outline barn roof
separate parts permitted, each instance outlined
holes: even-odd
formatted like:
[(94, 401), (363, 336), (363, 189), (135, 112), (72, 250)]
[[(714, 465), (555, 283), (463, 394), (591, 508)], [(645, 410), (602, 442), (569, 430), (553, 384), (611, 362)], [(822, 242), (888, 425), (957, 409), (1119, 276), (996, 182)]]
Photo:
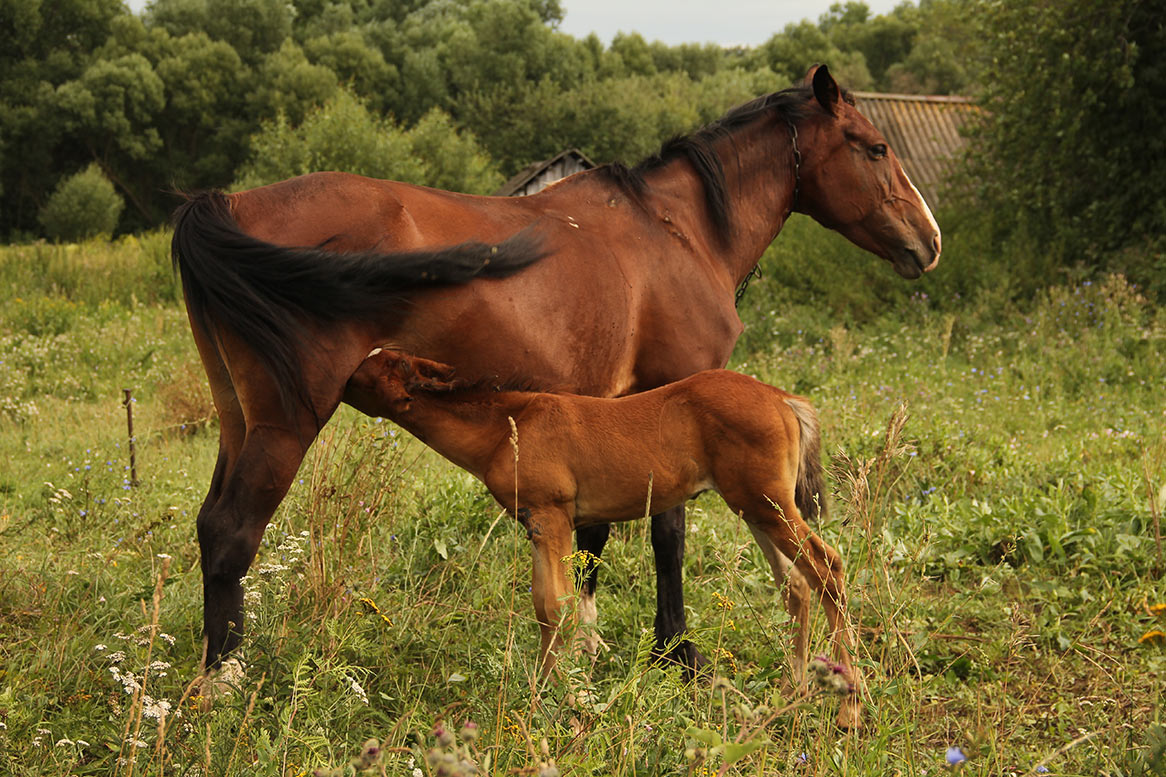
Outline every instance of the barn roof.
[(572, 162), (573, 171), (579, 169), (592, 169), (597, 166), (585, 155), (577, 149), (567, 149), (548, 159), (531, 163), (516, 174), (493, 194), (500, 196), (512, 196), (520, 192), (530, 183), (556, 165), (564, 161)]
[(979, 109), (970, 98), (954, 96), (930, 96), (853, 92), (858, 108), (883, 134), (900, 159), (908, 176), (932, 206), (938, 204), (945, 180), (965, 142), (960, 130)]

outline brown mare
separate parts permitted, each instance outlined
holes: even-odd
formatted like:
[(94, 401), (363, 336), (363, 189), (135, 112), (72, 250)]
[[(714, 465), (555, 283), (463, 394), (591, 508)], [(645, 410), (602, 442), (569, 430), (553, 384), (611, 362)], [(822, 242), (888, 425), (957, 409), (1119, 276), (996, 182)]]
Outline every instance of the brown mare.
[[(192, 327), (221, 421), (219, 457), (197, 522), (204, 584), (205, 666), (214, 667), (241, 639), (243, 617), (241, 579), (254, 557), (265, 526), (293, 480), (308, 445), (344, 398), (347, 382), (374, 347), (388, 346), (453, 365), (468, 379), (493, 376), (525, 378), (578, 394), (616, 396), (643, 391), (725, 363), (742, 328), (733, 295), (793, 211), (805, 213), (890, 262), (901, 276), (915, 279), (938, 263), (941, 234), (930, 212), (878, 131), (857, 111), (823, 65), (812, 70), (806, 85), (764, 96), (732, 110), (714, 124), (666, 144), (659, 154), (630, 169), (616, 164), (575, 175), (531, 197), (477, 197), (338, 173), (318, 173), (235, 194), (210, 193), (193, 197), (176, 212), (173, 254), (180, 271)], [(685, 631), (680, 575), (683, 553), (683, 507), (652, 519), (658, 579), (656, 631), (660, 644)], [(599, 555), (606, 537), (606, 526), (579, 531), (580, 546)], [(700, 657), (683, 642), (679, 659), (692, 667)]]
[[(480, 479), (504, 508), (521, 521), (533, 546), (532, 596), (541, 632), (541, 661), (544, 674), (551, 672), (560, 644), (561, 603), (571, 591), (563, 560), (571, 552), (571, 534), (577, 527), (630, 520), (679, 505), (707, 489), (718, 491), (732, 510), (744, 519), (770, 564), (779, 588), (789, 571), (786, 604), (797, 625), (794, 665), (795, 680), (803, 680), (809, 627), (807, 580), (820, 595), (833, 635), (835, 656), (855, 690), (859, 682), (851, 663), (851, 637), (846, 615), (844, 575), (840, 555), (809, 528), (804, 518), (818, 516), (822, 478), (817, 415), (807, 401), (730, 370), (708, 370), (653, 390), (613, 399), (527, 391), (501, 391), (457, 380), (449, 366), (387, 350), (372, 354), (349, 381), (345, 399), (364, 414), (388, 416), (439, 453)], [(842, 727), (859, 726), (860, 701), (851, 693), (838, 714)], [(512, 422), (517, 436), (518, 457), (511, 444)]]

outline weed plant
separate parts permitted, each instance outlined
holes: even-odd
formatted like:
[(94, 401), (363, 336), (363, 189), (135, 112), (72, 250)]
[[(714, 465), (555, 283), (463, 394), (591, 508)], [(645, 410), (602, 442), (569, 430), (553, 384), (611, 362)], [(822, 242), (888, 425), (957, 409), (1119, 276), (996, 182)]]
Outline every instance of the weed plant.
[[(791, 626), (764, 561), (744, 527), (710, 494), (689, 505), (685, 587), (691, 636), (715, 665), (709, 681), (686, 685), (675, 670), (653, 664), (654, 573), (647, 521), (617, 525), (600, 565), (599, 656), (568, 653), (552, 682), (538, 679), (527, 539), (479, 485), (389, 424), (342, 409), (319, 437), (268, 530), (246, 584), (249, 624), (234, 692), (205, 710), (194, 680), (201, 649), (201, 576), (193, 522), (214, 465), (217, 431), (181, 306), (150, 238), (115, 245), (0, 250), (0, 444), (0, 773), (16, 775), (458, 774), (595, 775), (1020, 775), (1163, 775), (1162, 685), (1166, 668), (1166, 586), (1158, 540), (1166, 483), (1162, 365), (1166, 363), (1166, 317), (1119, 276), (1054, 284), (1024, 303), (991, 292), (937, 300), (935, 288), (896, 287), (886, 308), (849, 316), (813, 299), (782, 299), (771, 271), (746, 296), (750, 325), (733, 367), (811, 397), (820, 410), (834, 496), (823, 534), (844, 553), (868, 697), (866, 730), (848, 735), (833, 727), (835, 699), (827, 690), (799, 691), (788, 680)], [(129, 483), (123, 388), (134, 388), (139, 487)], [(825, 621), (815, 614), (815, 650), (826, 652)], [(51, 281), (25, 265), (33, 260), (54, 267)], [(801, 246), (813, 258), (819, 230)]]

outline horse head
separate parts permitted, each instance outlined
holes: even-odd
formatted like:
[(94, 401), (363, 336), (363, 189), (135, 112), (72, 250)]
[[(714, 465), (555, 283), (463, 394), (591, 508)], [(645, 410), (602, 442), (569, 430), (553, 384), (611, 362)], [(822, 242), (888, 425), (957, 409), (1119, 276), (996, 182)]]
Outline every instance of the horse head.
[(394, 418), (409, 411), (415, 391), (450, 391), (454, 386), (454, 369), (448, 365), (393, 350), (378, 348), (371, 353), (350, 378), (345, 388), (344, 400), (366, 414)]
[(936, 267), (941, 249), (941, 232), (926, 202), (905, 173), (895, 152), (881, 134), (841, 91), (825, 65), (813, 67), (805, 78), (812, 93), (810, 109), (796, 127), (796, 158), (800, 152), (798, 192), (795, 210), (809, 215), (824, 226), (836, 230), (861, 247), (889, 261), (900, 276), (913, 280)]

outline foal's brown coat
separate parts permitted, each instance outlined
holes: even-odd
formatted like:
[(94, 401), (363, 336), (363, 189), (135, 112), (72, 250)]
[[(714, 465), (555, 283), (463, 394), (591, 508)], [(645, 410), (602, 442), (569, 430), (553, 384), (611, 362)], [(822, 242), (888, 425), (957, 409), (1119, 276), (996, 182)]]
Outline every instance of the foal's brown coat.
[[(562, 602), (570, 590), (562, 559), (570, 554), (572, 530), (580, 526), (629, 520), (679, 505), (704, 490), (715, 489), (735, 512), (742, 516), (770, 563), (778, 583), (792, 570), (786, 603), (798, 625), (794, 674), (800, 676), (806, 660), (808, 613), (805, 579), (820, 593), (833, 634), (835, 654), (857, 689), (845, 610), (845, 589), (841, 558), (805, 522), (802, 511), (816, 514), (820, 474), (817, 416), (807, 401), (735, 372), (712, 369), (653, 390), (618, 399), (604, 399), (575, 395), (493, 390), (456, 381), (449, 366), (383, 349), (370, 355), (350, 381), (347, 400), (366, 414), (389, 416), (448, 459), (481, 479), (496, 499), (523, 523), (533, 544), (533, 600), (541, 631), (541, 656), (545, 673), (554, 666)], [(858, 695), (852, 693), (838, 713), (841, 726), (859, 725)], [(511, 419), (517, 429), (518, 458), (511, 443)]]

